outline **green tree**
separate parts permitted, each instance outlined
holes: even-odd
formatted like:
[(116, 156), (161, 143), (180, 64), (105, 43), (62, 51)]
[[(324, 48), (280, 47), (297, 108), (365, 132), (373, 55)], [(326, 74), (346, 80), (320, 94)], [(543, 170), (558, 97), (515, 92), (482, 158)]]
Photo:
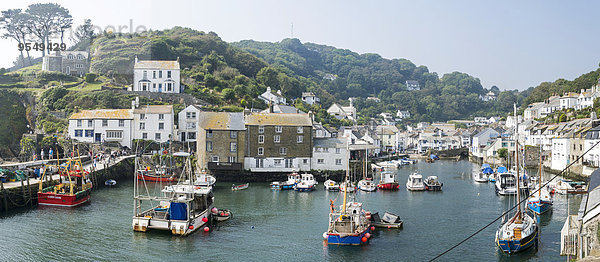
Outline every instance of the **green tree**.
[(230, 101), (234, 100), (236, 97), (235, 91), (233, 89), (229, 88), (224, 88), (222, 92), (223, 96), (224, 99)]
[(20, 141), (21, 154), (24, 155), (29, 156), (33, 154), (35, 150), (36, 144), (34, 140), (32, 138), (28, 137), (23, 137)]
[(565, 122), (567, 121), (567, 117), (565, 113), (562, 113), (559, 118), (559, 122)]
[(506, 148), (501, 148), (497, 150), (497, 153), (500, 158), (506, 161), (506, 160), (508, 156), (508, 149)]

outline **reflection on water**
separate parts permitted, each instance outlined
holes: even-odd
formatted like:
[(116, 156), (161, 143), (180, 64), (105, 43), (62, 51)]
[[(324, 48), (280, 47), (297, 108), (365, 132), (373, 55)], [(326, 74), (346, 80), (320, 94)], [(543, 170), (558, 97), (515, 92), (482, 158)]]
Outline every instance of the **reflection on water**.
[[(400, 215), (404, 222), (404, 229), (375, 230), (368, 246), (353, 247), (325, 245), (322, 236), (327, 229), (330, 199), (337, 199), (336, 205), (341, 204), (340, 192), (325, 192), (321, 183), (316, 192), (272, 191), (267, 183), (251, 183), (248, 189), (232, 192), (228, 183), (218, 184), (215, 190), (215, 206), (233, 211), (232, 220), (214, 226), (210, 233), (198, 232), (186, 237), (173, 237), (168, 232), (152, 231), (145, 233), (134, 233), (131, 228), (133, 194), (131, 181), (119, 181), (117, 187), (94, 191), (90, 204), (75, 209), (39, 208), (13, 211), (0, 216), (0, 242), (2, 246), (0, 261), (13, 260), (134, 260), (138, 261), (175, 260), (322, 260), (345, 261), (371, 260), (394, 261), (423, 261), (431, 258), (462, 240), (500, 215), (515, 202), (513, 198), (495, 196), (492, 183), (474, 183), (471, 173), (479, 166), (465, 161), (438, 161), (434, 163), (421, 163), (401, 168), (398, 172), (400, 191), (356, 192), (356, 199), (364, 203), (365, 209), (381, 213), (388, 211)], [(553, 210), (539, 218), (541, 233), (539, 247), (517, 255), (509, 256), (499, 252), (494, 243), (494, 234), (501, 222), (494, 224), (443, 257), (441, 261), (486, 261), (495, 260), (518, 261), (526, 260), (553, 261), (564, 260), (559, 256), (560, 230), (567, 215), (567, 196), (556, 195)], [(437, 175), (444, 185), (443, 192), (412, 192), (406, 190), (405, 184), (409, 174), (417, 170), (424, 176)], [(569, 208), (573, 214), (579, 207), (581, 196), (569, 196)]]

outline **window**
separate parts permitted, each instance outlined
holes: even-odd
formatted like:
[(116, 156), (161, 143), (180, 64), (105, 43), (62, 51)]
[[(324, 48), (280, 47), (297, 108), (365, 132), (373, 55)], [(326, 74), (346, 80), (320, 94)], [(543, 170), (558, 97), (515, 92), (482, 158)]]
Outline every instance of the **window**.
[(190, 129), (194, 130), (196, 127), (196, 122), (187, 122), (186, 124), (186, 128), (189, 129)]
[(308, 164), (308, 159), (303, 159), (303, 163), (304, 165)]
[(258, 138), (258, 143), (264, 143), (264, 135), (259, 135)]
[(230, 131), (230, 138), (237, 138), (237, 131)]
[(153, 71), (153, 78), (156, 79), (156, 71)]
[(153, 83), (153, 90), (156, 91), (156, 83)]
[(341, 148), (336, 148), (336, 154), (340, 154), (341, 152)]
[(229, 156), (228, 158), (228, 162), (231, 163), (236, 163), (237, 161), (237, 157), (233, 156)]
[(259, 126), (258, 129), (259, 134), (260, 133), (264, 133), (264, 126)]
[(85, 137), (93, 137), (94, 131), (95, 130), (85, 130)]
[(274, 142), (276, 143), (280, 143), (280, 135), (275, 135), (274, 138)]
[(75, 137), (82, 137), (83, 133), (83, 130), (75, 130), (75, 135), (74, 133)]
[(235, 142), (231, 142), (230, 145), (230, 152), (237, 152), (237, 143)]
[(155, 133), (155, 140), (160, 140), (161, 138), (161, 133)]
[(92, 127), (93, 125), (93, 120), (88, 120), (88, 127)]
[(146, 133), (142, 133), (142, 139), (147, 139), (148, 138), (148, 134)]
[(281, 155), (286, 155), (287, 153), (287, 148), (283, 147), (281, 147), (280, 150), (279, 149)]
[(207, 130), (206, 135), (207, 138), (212, 138), (213, 137), (213, 133), (212, 130)]
[(111, 138), (122, 138), (122, 131), (107, 131), (106, 133), (106, 137), (110, 139)]
[(83, 60), (84, 59), (82, 55), (80, 54), (78, 54), (77, 57), (79, 60)]
[(144, 79), (147, 78), (147, 71), (143, 71), (143, 77)]
[(171, 71), (167, 71), (167, 78), (171, 78)]
[(164, 123), (159, 123), (159, 128), (157, 129), (161, 130), (164, 130)]
[(162, 84), (160, 83), (159, 82), (158, 87), (159, 91), (162, 91)]
[(256, 166), (257, 168), (261, 168), (264, 167), (264, 159), (260, 158), (258, 159), (256, 159)]
[(275, 131), (278, 133), (282, 133), (282, 126), (275, 126)]
[(81, 127), (82, 125), (82, 120), (77, 120), (77, 127)]
[(159, 118), (157, 119), (161, 120), (164, 120), (164, 114), (159, 114)]
[(258, 150), (258, 155), (264, 155), (264, 148), (263, 147), (259, 147)]
[(206, 144), (206, 151), (212, 152), (211, 151), (213, 150), (212, 141), (207, 141)]
[(303, 143), (303, 136), (301, 135), (299, 136), (297, 136), (297, 143)]
[(140, 125), (139, 129), (141, 130), (145, 130), (145, 123), (140, 123)]
[(166, 83), (167, 91), (172, 91), (172, 83)]
[(142, 113), (141, 115), (140, 113), (140, 120), (145, 120), (146, 119), (146, 115)]
[(125, 123), (125, 121), (123, 120), (119, 120), (119, 127), (124, 127)]
[(187, 138), (192, 140), (196, 139), (196, 133), (194, 132), (188, 132), (187, 134)]
[(191, 119), (195, 119), (196, 117), (196, 112), (186, 112), (186, 118)]
[(211, 158), (211, 162), (219, 162), (219, 156), (217, 155), (213, 155)]
[(317, 159), (317, 163), (320, 164), (324, 164), (324, 159)]
[(102, 120), (102, 125), (103, 127), (107, 127), (108, 125), (108, 120)]
[(162, 71), (158, 71), (159, 73), (159, 78), (162, 78)]
[(66, 57), (68, 57), (68, 59), (74, 59), (75, 58), (74, 55), (70, 54)]
[(297, 127), (297, 133), (303, 133), (303, 128), (304, 127), (301, 126)]
[(277, 166), (281, 166), (282, 164), (282, 159), (274, 159), (274, 165)]
[(335, 162), (336, 165), (342, 165), (342, 160), (340, 159), (336, 159)]

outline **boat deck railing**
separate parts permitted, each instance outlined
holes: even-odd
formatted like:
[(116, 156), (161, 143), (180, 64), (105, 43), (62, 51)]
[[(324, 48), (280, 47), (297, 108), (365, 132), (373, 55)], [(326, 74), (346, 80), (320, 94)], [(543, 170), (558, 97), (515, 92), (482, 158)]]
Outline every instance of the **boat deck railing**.
[(578, 247), (578, 236), (580, 225), (580, 221), (577, 220), (577, 215), (570, 215), (565, 222), (561, 230), (561, 236), (560, 255), (563, 256), (570, 255), (568, 256), (573, 256), (577, 255)]

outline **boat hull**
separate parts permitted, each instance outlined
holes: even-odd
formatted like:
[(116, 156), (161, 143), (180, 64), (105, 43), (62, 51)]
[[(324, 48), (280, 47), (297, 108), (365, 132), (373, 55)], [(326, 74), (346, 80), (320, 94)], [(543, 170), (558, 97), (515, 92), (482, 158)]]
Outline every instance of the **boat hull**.
[(305, 187), (296, 186), (295, 191), (302, 192), (307, 192), (314, 191), (316, 186), (315, 185), (311, 185), (313, 186)]
[(153, 182), (172, 182), (176, 180), (176, 178), (171, 176), (171, 177), (154, 176), (144, 175), (138, 174), (137, 177), (138, 180), (141, 180)]
[(336, 233), (327, 233), (327, 244), (332, 245), (358, 245), (365, 244), (369, 241), (365, 242), (361, 241), (365, 235), (370, 232), (370, 225), (366, 227), (366, 228), (363, 232), (356, 234), (349, 235), (343, 236), (343, 237)]
[(294, 185), (292, 184), (271, 184), (271, 189), (282, 190), (292, 190), (294, 187)]
[(90, 200), (90, 188), (77, 194), (73, 195), (56, 194), (52, 192), (45, 192), (47, 193), (38, 192), (37, 197), (38, 195), (38, 204), (41, 205), (53, 206), (72, 207), (78, 206), (87, 202)]
[(506, 252), (504, 253), (512, 254), (524, 251), (531, 247), (535, 244), (538, 234), (536, 227), (534, 230), (535, 233), (528, 236), (524, 238), (516, 240), (502, 240), (498, 239), (496, 240), (497, 244), (501, 251)]
[(384, 190), (398, 190), (399, 188), (399, 184), (397, 183), (381, 183), (383, 184), (378, 184), (378, 188)]
[(527, 205), (528, 209), (529, 209), (536, 214), (540, 215), (550, 210), (552, 206), (552, 203), (547, 201), (542, 201), (537, 200), (535, 201), (531, 201), (527, 203)]

